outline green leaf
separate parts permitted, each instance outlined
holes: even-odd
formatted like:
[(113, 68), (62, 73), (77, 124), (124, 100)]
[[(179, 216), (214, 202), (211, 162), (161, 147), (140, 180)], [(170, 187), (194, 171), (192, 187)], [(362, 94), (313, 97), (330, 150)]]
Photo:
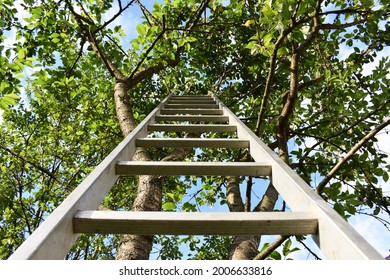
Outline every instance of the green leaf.
[(256, 41), (250, 41), (245, 47), (245, 48), (252, 49), (253, 47), (256, 43)]
[(254, 44), (251, 50), (251, 55), (254, 55), (261, 51), (262, 47), (258, 44)]
[(18, 58), (20, 59), (24, 59), (27, 52), (27, 50), (23, 48), (21, 49), (19, 49), (18, 54)]
[(289, 239), (284, 243), (283, 248), (283, 255), (286, 256), (289, 254), (291, 245), (292, 243), (291, 239)]
[(345, 212), (344, 214), (344, 207), (339, 203), (335, 203), (334, 206), (334, 210), (335, 210), (342, 216), (344, 216)]
[(186, 51), (189, 52), (191, 49), (191, 44), (190, 43), (186, 43), (184, 46)]
[(275, 260), (281, 260), (282, 258), (281, 254), (277, 251), (273, 251), (270, 255), (271, 258)]
[(80, 86), (79, 89), (79, 91), (83, 92), (87, 92), (90, 90), (85, 86)]
[(199, 39), (192, 37), (188, 36), (187, 38), (186, 36), (186, 41), (189, 42), (195, 42)]
[(176, 204), (172, 202), (167, 202), (162, 205), (162, 209), (166, 211), (172, 211), (176, 209)]
[(7, 106), (15, 106), (16, 104), (16, 100), (20, 97), (13, 93), (10, 94), (7, 94), (2, 97), (0, 97), (0, 108), (7, 111), (9, 110), (9, 107)]
[(196, 207), (195, 205), (188, 202), (185, 202), (182, 207), (182, 210), (188, 212), (194, 212), (196, 211)]
[(136, 27), (137, 32), (142, 36), (146, 35), (148, 29), (146, 25), (140, 24), (139, 23)]
[(138, 50), (140, 50), (140, 46), (137, 41), (134, 40), (131, 42), (133, 49)]
[(33, 9), (32, 8), (31, 15), (33, 15), (29, 18), (32, 20), (35, 20), (41, 18), (41, 16), (43, 12), (43, 11), (41, 7), (37, 7)]
[(175, 53), (170, 52), (168, 55), (168, 58), (171, 60), (175, 60), (176, 56), (175, 58)]
[(122, 27), (119, 25), (118, 25), (114, 27), (114, 32), (117, 33), (121, 32), (122, 31)]
[(383, 171), (383, 178), (384, 182), (388, 182), (389, 178), (389, 173), (385, 171), (384, 173)]
[(288, 48), (284, 47), (282, 47), (278, 49), (277, 54), (279, 56), (288, 55), (289, 53), (289, 52)]
[(274, 45), (270, 42), (274, 39), (273, 33), (268, 33), (268, 34), (264, 36), (263, 41), (264, 41), (264, 45), (268, 48), (270, 47), (268, 46)]

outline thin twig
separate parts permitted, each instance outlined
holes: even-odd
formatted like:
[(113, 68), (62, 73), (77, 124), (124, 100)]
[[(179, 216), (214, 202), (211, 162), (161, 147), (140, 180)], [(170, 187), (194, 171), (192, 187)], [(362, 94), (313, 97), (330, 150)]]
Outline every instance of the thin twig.
[(303, 241), (299, 241), (299, 243), (303, 245), (305, 248), (307, 250), (314, 256), (316, 260), (321, 260), (321, 258), (310, 249)]
[(132, 0), (124, 7), (120, 6), (119, 9), (119, 10), (112, 18), (107, 21), (102, 25), (95, 30), (94, 33), (95, 35), (98, 31), (99, 32), (109, 25), (111, 23), (118, 17), (127, 9), (133, 4), (134, 0)]
[(47, 175), (51, 178), (52, 178), (60, 184), (63, 185), (65, 185), (65, 183), (59, 178), (49, 170), (43, 167), (21, 155), (14, 152), (10, 149), (1, 145), (0, 144), (0, 148), (6, 151), (12, 155), (20, 159), (21, 160), (26, 162), (43, 173)]

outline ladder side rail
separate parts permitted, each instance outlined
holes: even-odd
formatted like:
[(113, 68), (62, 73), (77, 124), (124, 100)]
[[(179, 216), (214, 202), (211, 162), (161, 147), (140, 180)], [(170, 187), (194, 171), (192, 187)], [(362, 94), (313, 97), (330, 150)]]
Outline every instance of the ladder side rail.
[(250, 153), (254, 160), (258, 162), (268, 162), (272, 167), (271, 182), (292, 210), (300, 212), (311, 211), (317, 215), (319, 222), (319, 234), (313, 238), (325, 256), (329, 259), (384, 259), (365, 239), (332, 208), (298, 175), (284, 162), (262, 141), (234, 114), (221, 102), (215, 97), (221, 106), (225, 115), (229, 115), (229, 125), (237, 125), (237, 132), (238, 138), (250, 140)]
[(112, 187), (119, 176), (115, 173), (116, 162), (123, 160), (128, 160), (134, 154), (136, 147), (135, 143), (137, 138), (144, 137), (148, 134), (147, 125), (154, 122), (154, 117), (159, 111), (168, 98), (168, 97), (153, 110), (123, 141), (92, 171), (77, 187), (49, 216), (27, 239), (10, 257), (9, 260), (46, 259), (64, 259), (79, 235), (73, 232), (73, 217), (77, 211), (96, 209)]

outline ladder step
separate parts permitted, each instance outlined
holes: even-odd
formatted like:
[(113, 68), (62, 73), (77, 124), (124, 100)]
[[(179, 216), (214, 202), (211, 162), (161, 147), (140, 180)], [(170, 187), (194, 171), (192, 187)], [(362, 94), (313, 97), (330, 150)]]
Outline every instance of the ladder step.
[(200, 147), (209, 148), (249, 148), (249, 140), (235, 139), (227, 139), (223, 138), (219, 139), (203, 138), (205, 139), (195, 138), (140, 138), (135, 140), (138, 147), (155, 147), (159, 148), (166, 147), (184, 147), (193, 148), (197, 147), (202, 148)]
[(214, 176), (253, 176), (257, 177), (264, 176), (271, 176), (271, 167), (268, 163), (248, 162), (185, 162), (163, 161), (118, 161), (115, 169), (116, 175), (159, 175), (163, 176), (176, 175)]
[(161, 109), (160, 112), (163, 115), (185, 114), (204, 115), (221, 115), (223, 114), (223, 110), (221, 109)]
[(171, 96), (169, 100), (174, 100), (172, 99), (181, 100), (186, 100), (191, 99), (198, 100), (203, 99), (205, 100), (210, 99), (214, 100), (215, 99), (211, 96), (205, 95), (180, 95), (182, 96), (175, 95), (177, 96), (173, 95), (175, 96)]
[(183, 103), (192, 104), (216, 104), (216, 102), (212, 99), (198, 99), (200, 100), (187, 99), (181, 100), (183, 99), (171, 99), (167, 102), (170, 104), (179, 104)]
[(191, 104), (183, 103), (181, 104), (166, 104), (165, 103), (164, 108), (169, 109), (181, 109), (190, 108), (207, 109), (218, 109), (219, 107), (219, 105), (215, 104)]
[(218, 213), (170, 212), (141, 212), (119, 211), (77, 211), (73, 219), (73, 228), (75, 233), (125, 234), (148, 235), (158, 234), (175, 235), (258, 235), (262, 234), (271, 235), (295, 235), (316, 234), (318, 231), (318, 220), (311, 214), (303, 212), (252, 212)]
[(224, 124), (220, 125), (209, 125), (187, 124), (183, 125), (179, 124), (154, 124), (152, 125), (148, 125), (148, 131), (154, 131), (175, 132), (229, 132), (236, 132), (237, 128), (236, 126), (232, 125), (228, 125)]
[(158, 115), (154, 117), (156, 121), (185, 121), (206, 122), (226, 122), (230, 121), (228, 116), (208, 115)]

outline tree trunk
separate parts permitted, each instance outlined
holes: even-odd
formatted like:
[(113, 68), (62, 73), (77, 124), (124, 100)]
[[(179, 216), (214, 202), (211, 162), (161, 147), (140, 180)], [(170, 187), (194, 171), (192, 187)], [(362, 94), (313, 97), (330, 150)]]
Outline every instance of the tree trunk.
[[(155, 176), (150, 176), (144, 175), (138, 177), (138, 188), (136, 198), (131, 209), (134, 211), (161, 211), (161, 205), (163, 178)], [(116, 259), (148, 259), (153, 243), (153, 236), (123, 235), (118, 246)], [(122, 133), (125, 137), (133, 131), (136, 126), (136, 123), (133, 117), (131, 106), (127, 93), (128, 88), (124, 82), (117, 81), (114, 88), (114, 97), (117, 117), (121, 128)], [(147, 150), (139, 148), (133, 156), (133, 160), (146, 161), (151, 160)]]
[(129, 99), (127, 94), (128, 88), (125, 83), (126, 82), (116, 81), (114, 88), (114, 99), (117, 117), (123, 136), (126, 137), (130, 132), (134, 130), (137, 125), (134, 119)]
[[(229, 251), (229, 259), (236, 260), (240, 260), (251, 259), (255, 257), (257, 253), (257, 249), (259, 245), (260, 239), (258, 236), (249, 236), (236, 236), (230, 246)], [(239, 178), (232, 176), (227, 178), (226, 192), (229, 209), (232, 212), (245, 212), (245, 206), (242, 200), (239, 185)]]
[[(161, 211), (163, 182), (163, 177), (159, 176), (143, 175), (138, 177), (138, 187), (136, 197), (132, 207), (132, 211)], [(142, 236), (126, 234), (122, 236), (120, 243), (117, 249), (117, 254), (116, 259), (125, 260), (145, 260), (149, 259), (149, 256), (152, 249), (153, 241), (153, 236)], [(151, 160), (146, 150), (138, 148), (132, 160)]]

